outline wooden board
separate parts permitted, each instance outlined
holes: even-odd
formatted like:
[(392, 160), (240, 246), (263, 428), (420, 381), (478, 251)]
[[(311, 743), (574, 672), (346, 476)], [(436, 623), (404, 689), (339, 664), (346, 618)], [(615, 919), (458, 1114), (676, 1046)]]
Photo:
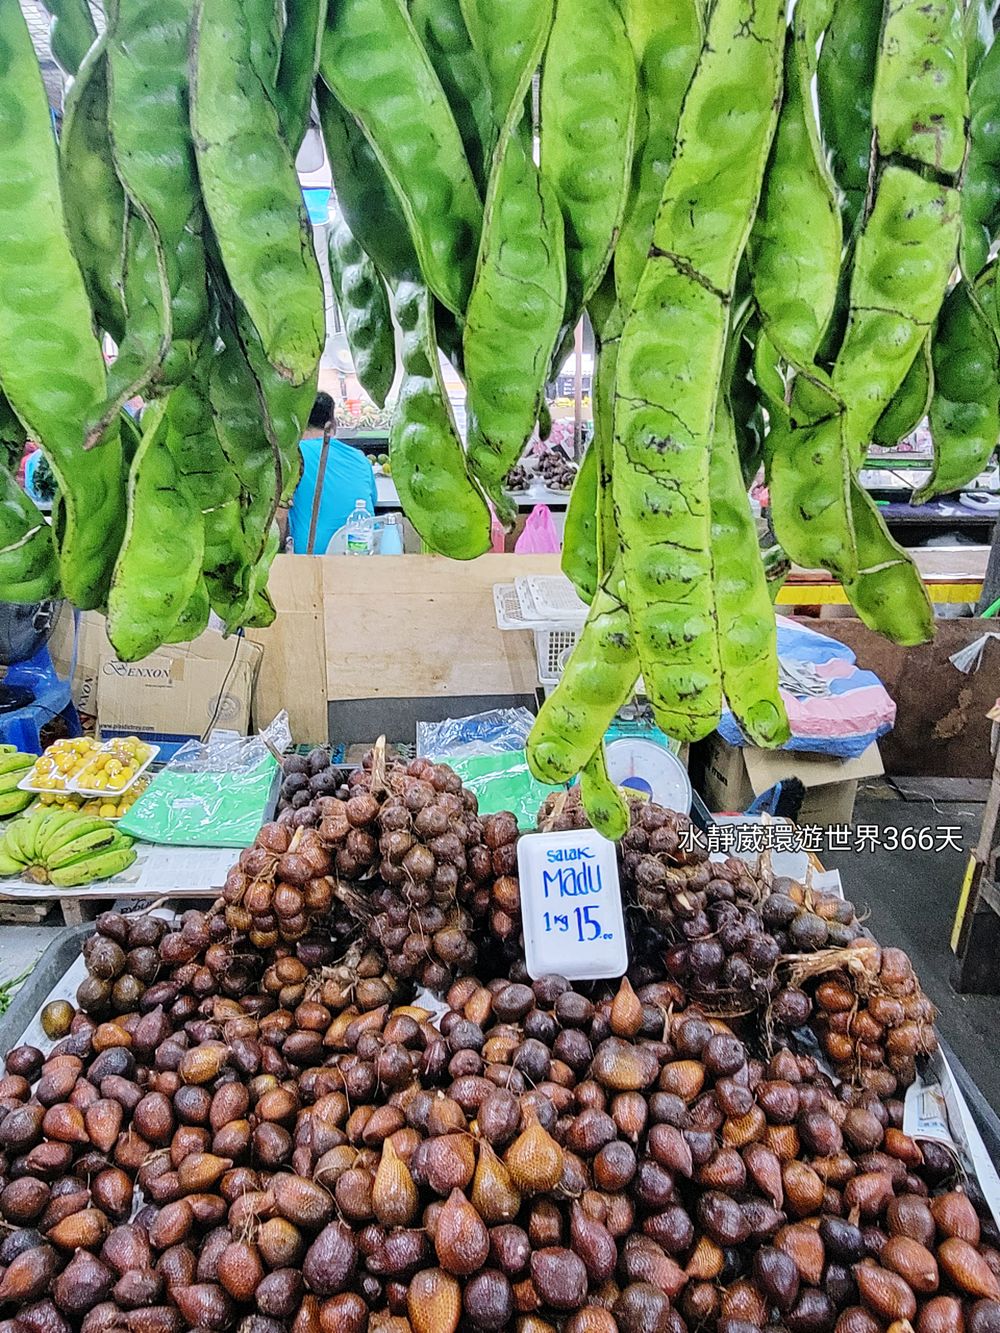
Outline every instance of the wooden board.
[(513, 694), (532, 692), (538, 683), (533, 637), (527, 633), (498, 631), (492, 593), (494, 583), (512, 582), (517, 575), (558, 573), (559, 556), (522, 556), (491, 554), (469, 562), (454, 562), (438, 556), (410, 556), (361, 559), (344, 556), (322, 557), (326, 635), (327, 697), (332, 700)]
[(323, 621), (323, 562), (317, 557), (278, 555), (272, 566), (269, 589), (277, 614), (274, 624), (267, 629), (247, 631), (247, 637), (265, 648), (254, 695), (254, 718), (257, 727), (266, 726), (282, 708), (287, 709), (293, 738), (299, 743), (324, 744), (328, 741), (326, 678), (326, 650)]
[[(327, 701), (531, 694), (538, 681), (532, 634), (496, 630), (492, 585), (512, 582), (517, 575), (559, 573), (559, 555), (522, 556), (490, 554), (468, 563), (427, 555), (362, 559), (344, 556), (279, 556), (274, 563), (270, 586), (278, 616), (272, 628), (248, 632), (265, 650), (255, 697), (255, 717), (259, 726), (285, 706), (297, 743), (323, 744), (328, 742)], [(988, 547), (932, 548), (916, 552), (917, 564), (937, 601), (967, 600), (976, 593), (985, 569)], [(841, 587), (824, 572), (796, 570), (778, 599), (785, 606), (847, 600)]]

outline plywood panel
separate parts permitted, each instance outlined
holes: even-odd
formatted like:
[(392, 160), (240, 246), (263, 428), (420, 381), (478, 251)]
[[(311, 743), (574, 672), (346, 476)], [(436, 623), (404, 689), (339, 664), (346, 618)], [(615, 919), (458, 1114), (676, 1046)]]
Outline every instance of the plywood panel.
[(318, 557), (280, 555), (274, 561), (268, 586), (277, 612), (275, 623), (266, 630), (247, 630), (248, 637), (264, 646), (264, 653), (255, 694), (255, 713), (257, 726), (266, 725), (281, 708), (287, 708), (294, 740), (299, 743), (325, 744), (328, 739), (325, 645), (323, 621), (322, 562)]
[(521, 693), (531, 692), (537, 683), (533, 636), (526, 632), (500, 632), (496, 626), (492, 589), (495, 583), (511, 582), (516, 575), (559, 572), (559, 556), (522, 556), (491, 554), (470, 562), (454, 562), (438, 556), (410, 556), (361, 559), (344, 556), (322, 557), (327, 661), (327, 692), (329, 700)]

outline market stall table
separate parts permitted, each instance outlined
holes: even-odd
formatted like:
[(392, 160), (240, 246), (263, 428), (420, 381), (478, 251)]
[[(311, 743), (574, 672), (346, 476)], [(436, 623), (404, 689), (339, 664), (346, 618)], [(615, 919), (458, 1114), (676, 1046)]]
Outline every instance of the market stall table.
[(187, 848), (135, 843), (137, 859), (127, 870), (116, 876), (77, 887), (65, 888), (15, 879), (0, 881), (0, 901), (59, 901), (66, 924), (78, 924), (86, 920), (84, 902), (96, 900), (108, 901), (119, 897), (154, 900), (166, 898), (203, 899), (213, 898), (239, 854), (232, 848)]

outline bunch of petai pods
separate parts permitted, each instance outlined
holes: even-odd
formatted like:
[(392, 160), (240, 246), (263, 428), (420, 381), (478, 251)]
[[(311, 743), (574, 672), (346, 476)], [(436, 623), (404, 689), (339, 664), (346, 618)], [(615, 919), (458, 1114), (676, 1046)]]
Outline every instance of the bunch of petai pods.
[[(339, 215), (329, 234), (330, 273), (362, 383), (380, 404), (398, 378), (391, 439), (392, 473), (408, 515), (430, 548), (466, 560), (490, 547), (490, 506), (508, 516), (502, 484), (544, 411), (543, 390), (585, 311), (595, 328), (594, 435), (570, 500), (563, 566), (592, 608), (580, 642), (529, 743), (535, 774), (556, 785), (582, 772), (587, 810), (606, 833), (623, 834), (628, 812), (607, 784), (600, 737), (641, 674), (661, 726), (687, 741), (713, 729), (724, 697), (753, 743), (780, 744), (788, 729), (778, 692), (774, 621), (744, 484), (765, 463), (778, 540), (795, 563), (833, 571), (864, 621), (903, 644), (927, 638), (933, 617), (919, 577), (857, 481), (869, 442), (895, 443), (928, 413), (937, 452), (924, 496), (961, 487), (985, 465), (1000, 432), (1000, 320), (992, 245), (1000, 227), (1000, 55), (988, 0), (512, 0), (115, 0), (98, 36), (87, 0), (47, 0), (56, 56), (71, 79), (57, 142), (20, 5), (0, 9), (0, 436), (12, 458), (27, 431), (48, 455), (59, 490), (51, 528), (6, 473), (0, 516), (0, 596), (29, 601), (61, 590), (79, 606), (107, 608), (111, 641), (124, 659), (195, 634), (214, 608), (229, 629), (268, 622), (267, 572), (277, 546), (273, 518), (299, 480), (298, 438), (313, 395), (325, 332), (322, 282), (293, 162), (315, 105), (330, 160)], [(469, 438), (461, 440), (442, 384), (440, 350), (466, 379)], [(121, 407), (138, 393), (149, 403), (138, 429)], [(98, 335), (113, 339), (118, 356), (106, 371)]]
[[(507, 935), (475, 901), (511, 876), (511, 814), (482, 818), (492, 863), (474, 878), (472, 851), (455, 889), (470, 906), (471, 964), (420, 993), (404, 947), (379, 962), (363, 895), (312, 894), (301, 906), (305, 929), (259, 907), (241, 920), (232, 910), (314, 850), (334, 861), (346, 845), (335, 816), (265, 825), (211, 912), (189, 911), (171, 925), (150, 915), (102, 914), (82, 951), (88, 972), (74, 998), (49, 1002), (40, 1016), (50, 1049), (25, 1044), (6, 1053), (0, 1100), (0, 1333), (499, 1333), (996, 1333), (1000, 1326), (1000, 1235), (973, 1181), (963, 1181), (951, 1150), (905, 1132), (903, 1094), (915, 1075), (916, 1046), (895, 1039), (919, 1003), (931, 1049), (933, 1015), (903, 955), (866, 939), (849, 903), (838, 916), (802, 887), (682, 851), (685, 817), (647, 804), (620, 849), (634, 963), (620, 982), (572, 984), (558, 975), (530, 979), (516, 950), (497, 973), (488, 969)], [(372, 758), (351, 790), (419, 846), (428, 809), (471, 823), (477, 803), (439, 767), (384, 768)], [(718, 937), (730, 957), (745, 956), (760, 984), (740, 1012), (706, 982), (715, 971), (702, 946)], [(746, 928), (737, 939), (731, 917), (705, 939), (696, 916), (741, 904)], [(392, 889), (393, 856), (383, 856), (366, 887)], [(816, 1034), (838, 1064), (834, 1079), (814, 1056)], [(438, 904), (420, 901), (433, 877), (411, 882), (417, 916)], [(828, 1045), (832, 1034), (855, 1041), (856, 1060)], [(584, 818), (579, 803), (556, 816), (565, 828)], [(426, 795), (457, 795), (463, 814)], [(638, 947), (643, 919), (657, 940)]]

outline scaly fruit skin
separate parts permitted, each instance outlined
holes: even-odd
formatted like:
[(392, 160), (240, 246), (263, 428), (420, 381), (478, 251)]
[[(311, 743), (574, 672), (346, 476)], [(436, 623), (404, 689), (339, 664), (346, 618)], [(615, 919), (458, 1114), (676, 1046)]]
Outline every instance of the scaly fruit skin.
[(15, 786), (14, 790), (4, 792), (0, 788), (0, 818), (6, 818), (20, 813), (30, 805), (34, 798), (34, 793), (18, 790)]
[(113, 827), (105, 823), (103, 828), (93, 830), (64, 844), (57, 850), (46, 855), (45, 862), (47, 868), (53, 870), (65, 867), (100, 850), (109, 850), (116, 844), (117, 834)]
[(132, 865), (136, 858), (136, 852), (130, 847), (118, 847), (111, 851), (103, 851), (74, 865), (52, 870), (49, 878), (53, 885), (64, 888), (80, 886), (96, 880), (109, 878), (120, 873)]

